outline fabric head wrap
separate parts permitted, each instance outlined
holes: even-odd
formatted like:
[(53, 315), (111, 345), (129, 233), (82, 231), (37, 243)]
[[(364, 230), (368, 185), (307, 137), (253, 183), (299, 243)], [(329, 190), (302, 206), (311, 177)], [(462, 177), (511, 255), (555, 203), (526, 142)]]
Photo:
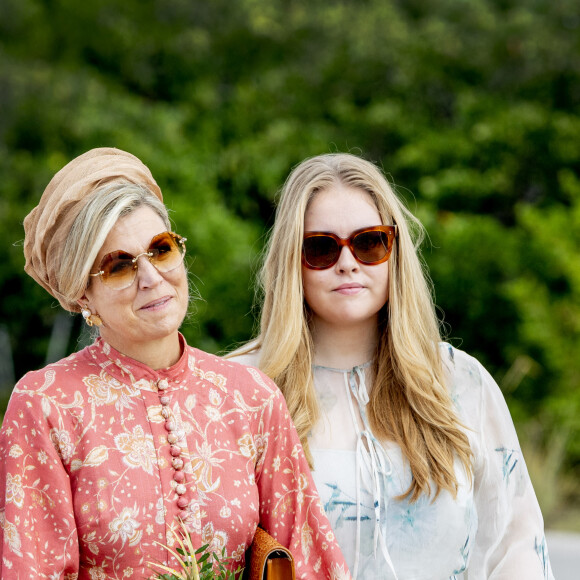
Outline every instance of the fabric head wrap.
[(89, 151), (71, 161), (54, 176), (46, 188), (38, 204), (24, 219), (25, 238), (24, 243), (25, 271), (58, 300), (65, 310), (80, 312), (80, 307), (61, 294), (57, 275), (61, 261), (61, 254), (72, 225), (84, 206), (90, 199), (93, 192), (102, 186), (118, 181), (144, 185), (163, 202), (162, 194), (149, 169), (134, 155), (115, 148), (97, 148)]

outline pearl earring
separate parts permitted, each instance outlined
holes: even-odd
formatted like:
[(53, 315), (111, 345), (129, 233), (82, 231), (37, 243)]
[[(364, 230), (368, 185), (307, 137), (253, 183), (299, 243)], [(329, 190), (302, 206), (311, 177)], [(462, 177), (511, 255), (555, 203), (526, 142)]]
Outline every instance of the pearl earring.
[(89, 327), (96, 326), (101, 326), (102, 322), (101, 318), (96, 314), (92, 314), (88, 308), (84, 307), (81, 309), (81, 313), (86, 323)]

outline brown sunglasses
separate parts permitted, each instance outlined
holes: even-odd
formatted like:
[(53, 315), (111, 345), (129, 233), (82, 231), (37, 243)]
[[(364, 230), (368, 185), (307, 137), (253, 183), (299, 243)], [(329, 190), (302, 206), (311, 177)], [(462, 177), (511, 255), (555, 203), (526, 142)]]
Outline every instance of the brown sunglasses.
[(320, 270), (329, 268), (338, 262), (343, 246), (347, 246), (357, 261), (365, 265), (376, 265), (389, 260), (394, 240), (398, 234), (397, 225), (387, 225), (362, 228), (355, 231), (347, 238), (342, 238), (331, 232), (305, 232), (303, 243), (302, 258), (303, 265), (309, 269)]
[(107, 254), (102, 258), (98, 272), (89, 274), (93, 277), (100, 276), (103, 283), (116, 290), (121, 290), (130, 286), (136, 278), (138, 267), (138, 259), (142, 256), (146, 256), (154, 267), (160, 272), (165, 273), (175, 269), (182, 263), (186, 249), (186, 238), (172, 232), (167, 231), (153, 237), (146, 252), (140, 254), (136, 256), (122, 250), (118, 250)]

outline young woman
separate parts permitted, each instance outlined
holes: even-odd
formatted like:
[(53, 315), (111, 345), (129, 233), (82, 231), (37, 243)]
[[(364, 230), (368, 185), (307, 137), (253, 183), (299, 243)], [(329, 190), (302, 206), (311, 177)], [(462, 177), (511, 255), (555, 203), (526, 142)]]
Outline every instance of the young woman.
[(25, 375), (14, 389), (0, 432), (0, 577), (4, 579), (43, 578), (94, 580), (156, 577), (152, 563), (178, 567), (169, 550), (184, 525), (197, 548), (208, 543), (210, 553), (221, 553), (233, 570), (244, 565), (244, 556), (259, 523), (293, 553), (298, 578), (348, 578), (348, 571), (319, 501), (304, 455), (283, 398), (276, 386), (260, 372), (223, 360), (187, 345), (179, 329), (188, 308), (188, 282), (184, 260), (186, 239), (172, 232), (160, 190), (149, 171), (136, 157), (116, 149), (94, 149), (67, 164), (51, 181), (36, 208), (24, 219), (26, 271), (69, 311), (79, 312), (101, 335), (89, 347), (45, 368)]
[(314, 479), (352, 574), (358, 579), (425, 579), (552, 578), (544, 536), (542, 518), (504, 398), (494, 380), (475, 359), (441, 341), (428, 281), (417, 253), (422, 225), (403, 206), (380, 171), (372, 164), (350, 154), (333, 154), (307, 159), (293, 170), (283, 189), (261, 276), (263, 299), (259, 337), (234, 354), (236, 360), (259, 367), (280, 385), (313, 469)]

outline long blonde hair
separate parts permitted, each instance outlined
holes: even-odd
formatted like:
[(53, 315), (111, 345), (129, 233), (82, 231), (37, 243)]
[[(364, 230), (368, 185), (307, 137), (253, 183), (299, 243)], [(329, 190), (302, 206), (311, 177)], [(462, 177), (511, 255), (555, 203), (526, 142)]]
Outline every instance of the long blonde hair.
[(307, 437), (319, 417), (319, 408), (312, 375), (313, 345), (308, 320), (308, 307), (304, 300), (301, 258), (305, 214), (310, 202), (316, 194), (338, 184), (362, 190), (371, 196), (384, 224), (398, 224), (398, 236), (389, 262), (388, 301), (379, 316), (379, 339), (374, 363), (375, 377), (371, 391), (368, 414), (375, 436), (396, 442), (410, 463), (413, 479), (410, 486), (402, 496), (414, 501), (423, 493), (431, 495), (431, 481), (435, 487), (435, 498), (443, 488), (456, 495), (458, 484), (453, 461), (458, 458), (470, 476), (472, 455), (468, 439), (458, 420), (447, 388), (438, 345), (440, 339), (439, 326), (431, 293), (431, 283), (417, 252), (423, 237), (423, 226), (403, 205), (379, 169), (371, 163), (350, 154), (327, 154), (305, 160), (292, 171), (283, 187), (259, 280), (262, 304), (259, 336), (241, 352), (259, 349), (259, 367), (278, 384), (283, 393), (309, 461), (313, 465)]

